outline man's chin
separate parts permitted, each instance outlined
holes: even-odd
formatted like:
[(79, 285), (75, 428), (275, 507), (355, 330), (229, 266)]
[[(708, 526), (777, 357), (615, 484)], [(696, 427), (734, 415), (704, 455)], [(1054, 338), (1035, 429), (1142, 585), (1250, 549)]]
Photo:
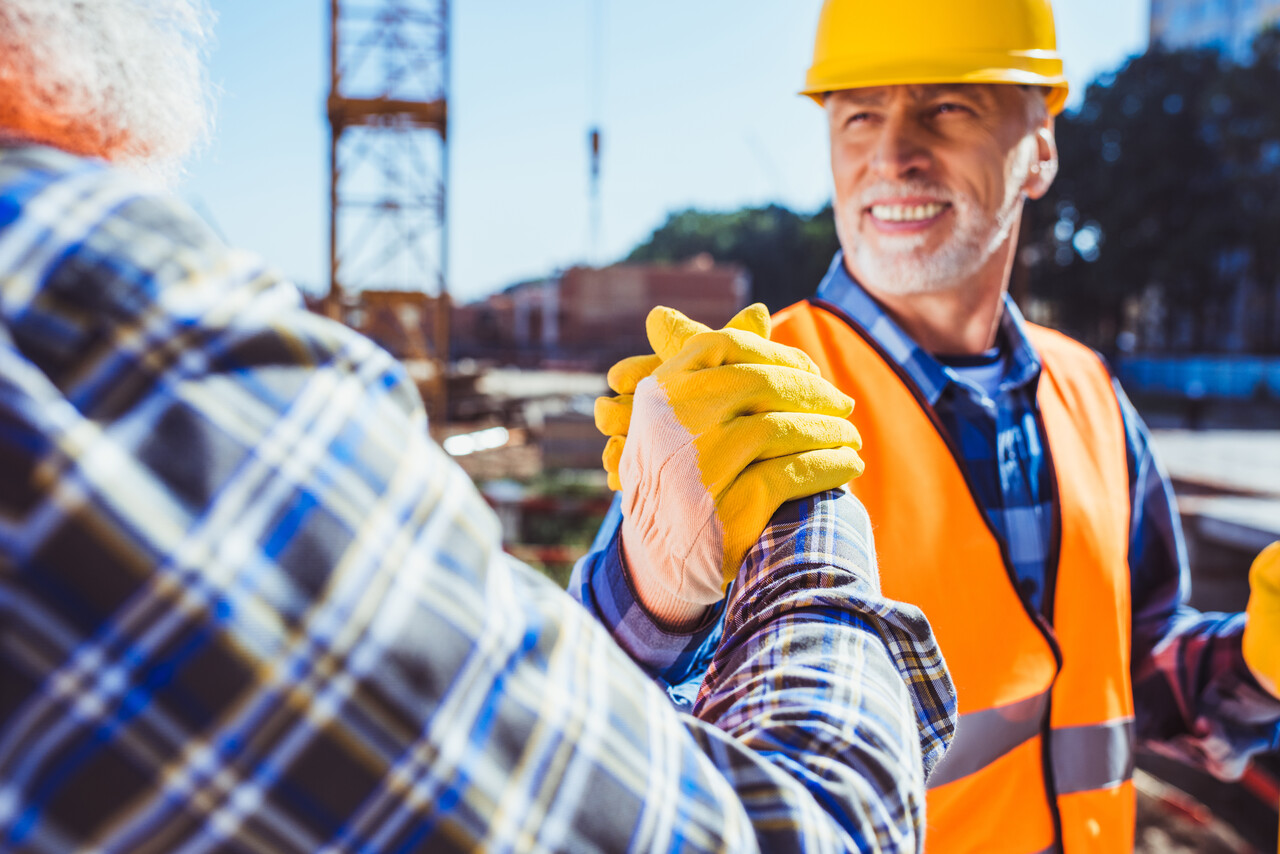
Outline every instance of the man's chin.
[(959, 286), (964, 278), (959, 265), (947, 263), (935, 253), (913, 253), (892, 258), (856, 259), (851, 271), (857, 281), (873, 294), (880, 293), (887, 295), (907, 296), (945, 291)]
[(890, 277), (879, 280), (879, 284), (862, 282), (867, 291), (877, 296), (911, 297), (942, 293), (954, 289), (959, 285), (957, 281), (926, 280), (918, 277)]

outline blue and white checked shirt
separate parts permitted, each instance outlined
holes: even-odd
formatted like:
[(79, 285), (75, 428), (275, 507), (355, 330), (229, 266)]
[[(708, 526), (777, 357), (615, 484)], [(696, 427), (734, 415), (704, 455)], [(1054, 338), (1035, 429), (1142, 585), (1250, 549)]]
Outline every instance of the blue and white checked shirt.
[[(1171, 487), (1156, 458), (1145, 426), (1117, 383), (1115, 389), (1125, 423), (1131, 490), (1130, 564), (1133, 612), (1133, 665), (1137, 736), (1143, 744), (1227, 778), (1238, 777), (1253, 754), (1280, 749), (1280, 703), (1257, 684), (1241, 656), (1242, 614), (1200, 613), (1186, 605), (1191, 580)], [(1055, 512), (1036, 415), (1036, 389), (1042, 362), (1025, 334), (1023, 318), (1012, 301), (1007, 298), (997, 339), (1007, 365), (994, 398), (918, 346), (846, 272), (842, 253), (837, 253), (816, 297), (862, 326), (905, 372), (937, 414), (960, 451), (985, 513), (1006, 543), (1022, 593), (1036, 609), (1041, 606)], [(639, 664), (664, 688), (679, 707), (694, 697), (722, 631), (721, 612), (713, 609), (698, 629), (682, 635), (662, 631), (638, 604), (626, 582), (617, 539), (621, 516), (616, 503), (596, 539), (595, 549), (576, 566), (569, 590), (599, 617)]]
[[(922, 847), (924, 756), (940, 754), (954, 721), (950, 684), (928, 625), (917, 611), (882, 599), (861, 506), (835, 493), (789, 506), (750, 557), (726, 610), (734, 637), (714, 655), (696, 716), (679, 714), (586, 612), (548, 581), (501, 553), (498, 523), (464, 475), (429, 439), (419, 397), (398, 364), (364, 338), (304, 311), (296, 291), (248, 256), (228, 251), (195, 216), (100, 164), (39, 147), (0, 149), (0, 850), (129, 852), (690, 851), (914, 851)], [(910, 723), (923, 695), (940, 698), (934, 727), (927, 734)]]

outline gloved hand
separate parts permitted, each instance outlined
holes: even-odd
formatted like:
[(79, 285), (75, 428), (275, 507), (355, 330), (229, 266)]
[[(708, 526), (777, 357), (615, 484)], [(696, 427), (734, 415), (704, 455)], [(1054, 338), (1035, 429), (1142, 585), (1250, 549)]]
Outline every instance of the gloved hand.
[[(673, 357), (688, 339), (697, 334), (711, 331), (709, 327), (691, 319), (676, 310), (660, 306), (651, 311), (646, 323), (651, 345), (656, 348), (655, 339), (662, 344), (662, 352), (625, 358), (612, 366), (607, 375), (608, 386), (617, 394), (614, 398), (598, 397), (595, 407), (596, 427), (609, 438), (602, 459), (611, 491), (622, 490), (618, 469), (630, 423), (634, 394), (639, 382), (650, 375), (665, 359)], [(735, 329), (753, 333), (767, 339), (771, 331), (771, 321), (766, 307), (760, 302), (742, 310), (729, 321), (722, 331)]]
[[(670, 309), (660, 307), (651, 312), (646, 326), (656, 357), (626, 360), (609, 373), (619, 398), (597, 400), (597, 425), (611, 436), (605, 468), (616, 458), (623, 513), (622, 544), (631, 575), (643, 602), (658, 618), (673, 624), (687, 623), (720, 598), (776, 509), (784, 502), (843, 485), (862, 471), (857, 430), (847, 421), (853, 402), (820, 376), (812, 360), (801, 351), (769, 342), (767, 310), (753, 305), (716, 333)], [(626, 393), (634, 380), (632, 400)]]
[(1248, 619), (1243, 638), (1243, 652), (1245, 660), (1255, 677), (1273, 696), (1280, 697), (1280, 541), (1276, 541), (1262, 551), (1254, 561), (1249, 576), (1251, 592), (1247, 608)]

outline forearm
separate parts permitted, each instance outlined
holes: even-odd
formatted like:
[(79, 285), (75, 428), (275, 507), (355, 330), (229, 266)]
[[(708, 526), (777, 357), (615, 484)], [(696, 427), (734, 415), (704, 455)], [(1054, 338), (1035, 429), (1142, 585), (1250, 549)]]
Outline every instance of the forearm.
[(1147, 747), (1201, 767), (1223, 779), (1235, 779), (1242, 774), (1250, 758), (1257, 753), (1280, 749), (1280, 701), (1261, 688), (1244, 661), (1240, 644), (1245, 622), (1242, 614), (1201, 613), (1183, 606), (1163, 626), (1158, 640), (1135, 661), (1134, 684), (1138, 739)]
[[(733, 762), (744, 744), (774, 756), (803, 787), (822, 787), (821, 802), (843, 803), (833, 811), (842, 830), (866, 849), (910, 848), (919, 842), (919, 780), (940, 758), (953, 726), (954, 698), (928, 625), (918, 610), (880, 598), (869, 521), (859, 505), (839, 493), (827, 493), (783, 506), (757, 547), (751, 551), (727, 601), (724, 637), (704, 682), (701, 668), (690, 682), (702, 686), (694, 714), (736, 737), (724, 748), (725, 737), (709, 730), (698, 738)], [(661, 686), (682, 654), (693, 660), (696, 636), (667, 636), (634, 601), (620, 562), (605, 562), (603, 551), (592, 563), (578, 566), (584, 596), (613, 632), (669, 668), (655, 676)], [(871, 792), (872, 781), (890, 781), (886, 789)], [(617, 611), (618, 596), (626, 600), (624, 615)], [(907, 686), (907, 674), (925, 675)]]
[(1132, 483), (1131, 508), (1130, 564), (1133, 613), (1133, 670), (1137, 738), (1146, 746), (1199, 766), (1225, 779), (1240, 776), (1252, 754), (1280, 747), (1280, 701), (1262, 689), (1244, 661), (1241, 648), (1244, 617), (1238, 614), (1201, 613), (1185, 604), (1190, 594), (1190, 575), (1173, 491), (1153, 451), (1145, 425), (1117, 386), (1117, 392), (1125, 417)]
[[(513, 675), (532, 681), (516, 695), (542, 698), (557, 719), (532, 727), (591, 734), (567, 759), (560, 780), (546, 779), (542, 789), (555, 792), (559, 808), (606, 826), (610, 820), (626, 825), (629, 849), (686, 847), (737, 850), (825, 850), (911, 851), (920, 849), (923, 827), (923, 740), (930, 765), (942, 749), (954, 707), (941, 708), (927, 738), (916, 724), (912, 696), (886, 645), (892, 640), (913, 651), (918, 682), (950, 700), (950, 687), (926, 623), (918, 612), (881, 599), (864, 516), (849, 522), (855, 500), (845, 496), (797, 503), (793, 517), (771, 525), (772, 536), (753, 552), (728, 604), (735, 634), (720, 647), (694, 717), (679, 715), (609, 641), (590, 617), (519, 567), (503, 564), (485, 586), (490, 591), (514, 590), (501, 600), (524, 603), (516, 613), (485, 609), (507, 627), (501, 637), (528, 638), (519, 621), (554, 629), (564, 640), (522, 663)], [(605, 777), (631, 784), (574, 789), (572, 781)], [(512, 739), (526, 751), (537, 748), (538, 740)], [(607, 818), (598, 812), (607, 792)], [(541, 767), (557, 766), (534, 757)]]
[[(724, 638), (704, 682), (694, 713), (754, 748), (780, 758), (790, 774), (832, 806), (831, 811), (861, 850), (908, 850), (921, 843), (923, 832), (923, 778), (940, 758), (951, 735), (955, 710), (953, 690), (927, 621), (919, 610), (881, 597), (866, 515), (851, 497), (829, 495), (791, 504), (776, 516), (764, 540), (748, 557), (727, 607)], [(846, 502), (858, 512), (834, 513), (837, 504)]]

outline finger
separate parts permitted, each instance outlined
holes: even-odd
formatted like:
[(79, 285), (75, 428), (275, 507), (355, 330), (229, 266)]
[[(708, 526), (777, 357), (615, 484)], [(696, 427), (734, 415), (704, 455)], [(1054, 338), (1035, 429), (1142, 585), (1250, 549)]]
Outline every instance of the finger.
[(662, 364), (662, 359), (655, 354), (639, 356), (634, 356), (623, 359), (610, 368), (607, 375), (607, 381), (610, 388), (617, 394), (633, 394), (639, 382), (652, 373), (656, 368)]
[(745, 470), (754, 463), (816, 450), (846, 447), (856, 450), (861, 447), (861, 440), (856, 427), (844, 418), (820, 415), (784, 413), (766, 413), (736, 419), (697, 439), (701, 468), (711, 481), (705, 484), (713, 495), (719, 495)]
[(726, 364), (769, 364), (786, 366), (817, 375), (820, 371), (809, 355), (796, 348), (770, 341), (753, 333), (734, 329), (705, 332), (690, 338), (684, 347), (675, 355), (666, 359), (664, 365), (667, 373), (677, 370), (695, 371)]
[(634, 397), (630, 395), (621, 395), (614, 397), (597, 397), (594, 406), (594, 418), (597, 429), (606, 436), (625, 436), (629, 429)]
[(723, 442), (754, 449), (753, 461), (760, 461), (806, 451), (847, 446), (857, 450), (861, 450), (861, 437), (855, 425), (845, 418), (820, 414), (771, 412), (739, 418), (725, 425), (721, 433)]
[(621, 482), (617, 473), (612, 471), (608, 473), (608, 488), (612, 491), (616, 492), (622, 490)]
[(770, 338), (771, 330), (771, 321), (767, 307), (762, 303), (755, 303), (737, 313), (726, 325), (724, 329), (734, 329), (752, 333), (766, 339)]
[(677, 310), (663, 306), (658, 306), (651, 310), (646, 320), (646, 330), (649, 342), (655, 353), (665, 361), (678, 353), (689, 339), (698, 334), (711, 331), (709, 327), (689, 318)]
[(614, 435), (609, 437), (602, 455), (602, 463), (605, 470), (613, 475), (620, 471), (620, 462), (625, 445), (625, 436)]
[(767, 511), (766, 520), (783, 503), (841, 487), (862, 474), (865, 465), (854, 449), (848, 447), (814, 450), (758, 462), (748, 466), (727, 491), (721, 505), (727, 518), (734, 518), (726, 514), (749, 508), (763, 508)]
[(853, 411), (853, 401), (833, 385), (820, 377), (797, 369), (773, 365), (728, 365), (659, 379), (673, 413), (683, 426), (695, 435), (701, 435), (713, 426), (727, 423), (735, 418), (769, 412), (806, 413), (847, 418)]

